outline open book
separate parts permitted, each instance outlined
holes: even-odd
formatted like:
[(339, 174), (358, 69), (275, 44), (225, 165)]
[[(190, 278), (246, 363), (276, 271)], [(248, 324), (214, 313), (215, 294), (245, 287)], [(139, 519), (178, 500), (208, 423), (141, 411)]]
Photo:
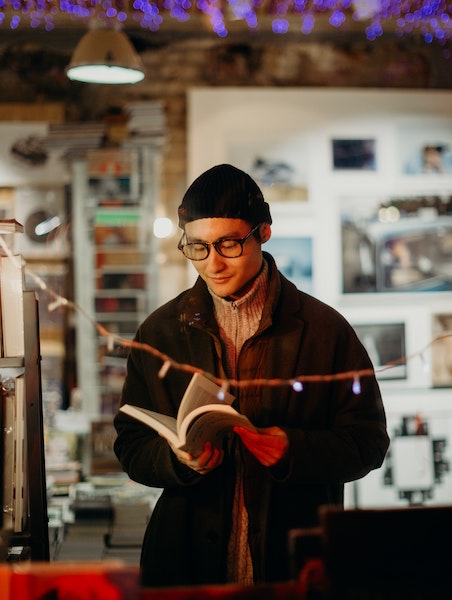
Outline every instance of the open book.
[(241, 414), (231, 406), (234, 398), (230, 393), (222, 391), (225, 399), (220, 399), (219, 394), (221, 388), (201, 373), (195, 373), (192, 378), (183, 396), (176, 418), (125, 403), (120, 410), (151, 427), (175, 446), (196, 456), (201, 452), (206, 441), (211, 441), (214, 446), (220, 447), (225, 434), (237, 425), (253, 430), (257, 430), (245, 415)]

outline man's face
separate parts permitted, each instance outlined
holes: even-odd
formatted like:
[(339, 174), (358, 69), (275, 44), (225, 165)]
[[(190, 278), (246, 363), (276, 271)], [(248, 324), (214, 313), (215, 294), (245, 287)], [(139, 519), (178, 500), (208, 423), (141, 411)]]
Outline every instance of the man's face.
[[(226, 258), (222, 256), (211, 245), (209, 256), (204, 260), (191, 262), (201, 277), (215, 294), (221, 297), (240, 297), (246, 293), (254, 279), (258, 274), (262, 265), (262, 257), (261, 244), (253, 234), (244, 242), (242, 255), (236, 258)], [(186, 242), (216, 242), (220, 240), (237, 239), (243, 239), (253, 228), (245, 221), (240, 219), (220, 218), (204, 218), (187, 223), (185, 227)], [(265, 230), (271, 228), (266, 224), (262, 224), (261, 228)]]

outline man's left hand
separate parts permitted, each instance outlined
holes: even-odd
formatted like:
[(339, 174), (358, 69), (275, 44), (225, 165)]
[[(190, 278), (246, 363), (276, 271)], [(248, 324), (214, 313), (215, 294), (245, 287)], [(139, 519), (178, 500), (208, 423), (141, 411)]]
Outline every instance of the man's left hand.
[(287, 452), (289, 445), (289, 441), (286, 433), (279, 427), (260, 428), (256, 432), (240, 426), (236, 426), (233, 431), (239, 436), (246, 447), (257, 459), (260, 463), (267, 467), (273, 466), (283, 458)]

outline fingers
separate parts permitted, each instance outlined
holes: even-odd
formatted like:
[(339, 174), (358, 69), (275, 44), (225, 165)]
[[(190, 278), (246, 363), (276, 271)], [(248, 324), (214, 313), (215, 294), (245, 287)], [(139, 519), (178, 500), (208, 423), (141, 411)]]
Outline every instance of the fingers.
[(257, 432), (251, 431), (242, 427), (235, 427), (234, 430), (240, 437), (245, 446), (256, 458), (260, 462), (265, 466), (272, 466), (279, 462), (287, 452), (289, 443), (287, 435), (283, 430), (278, 427), (274, 427), (262, 429)]
[(197, 457), (196, 461), (195, 470), (200, 473), (204, 474), (209, 472), (221, 464), (223, 460), (224, 454), (223, 450), (214, 446), (209, 442), (207, 442), (204, 447), (203, 452)]
[(210, 442), (206, 442), (206, 443), (201, 454), (195, 457), (185, 452), (173, 448), (178, 459), (182, 463), (200, 474), (205, 475), (214, 469), (222, 463), (224, 456), (224, 451), (221, 449), (213, 446)]

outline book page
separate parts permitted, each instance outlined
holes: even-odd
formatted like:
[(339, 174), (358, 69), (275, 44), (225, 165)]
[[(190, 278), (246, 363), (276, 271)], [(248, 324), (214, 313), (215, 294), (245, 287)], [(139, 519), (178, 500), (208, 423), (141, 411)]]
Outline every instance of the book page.
[(140, 421), (156, 431), (161, 435), (171, 442), (174, 446), (178, 447), (181, 443), (178, 437), (177, 432), (176, 419), (173, 417), (139, 407), (127, 404), (124, 404), (119, 410)]
[(192, 411), (183, 422), (179, 431), (179, 437), (182, 443), (179, 447), (195, 456), (200, 454), (206, 441), (211, 441), (214, 446), (221, 447), (224, 435), (235, 426), (239, 425), (255, 431), (255, 428), (246, 416), (239, 413), (233, 408), (226, 404), (213, 404), (199, 407)]
[(178, 430), (180, 430), (182, 423), (188, 414), (199, 407), (210, 404), (229, 405), (234, 401), (234, 396), (228, 392), (224, 392), (224, 400), (218, 398), (218, 393), (222, 390), (219, 386), (201, 373), (195, 373), (186, 389), (179, 408), (177, 419)]

